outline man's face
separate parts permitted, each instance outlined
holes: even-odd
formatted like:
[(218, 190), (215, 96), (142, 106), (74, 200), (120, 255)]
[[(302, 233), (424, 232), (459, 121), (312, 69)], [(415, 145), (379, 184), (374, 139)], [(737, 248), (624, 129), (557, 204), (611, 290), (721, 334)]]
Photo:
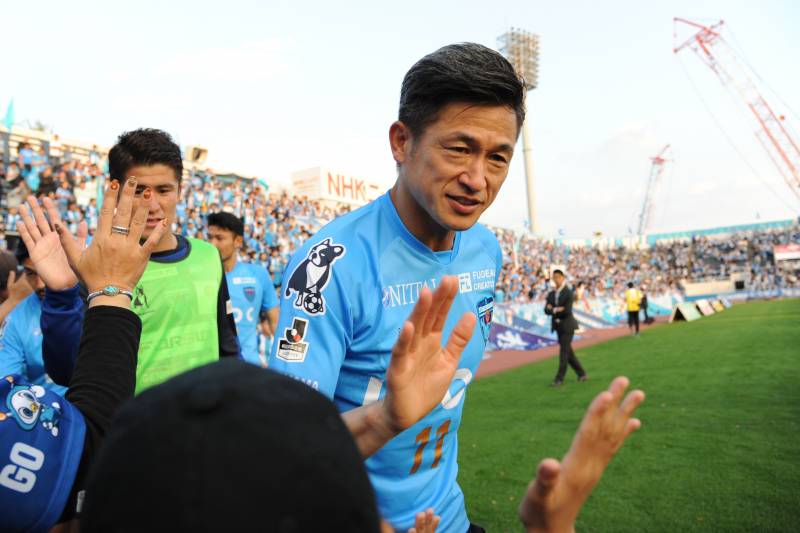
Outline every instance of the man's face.
[[(133, 166), (125, 173), (125, 179), (135, 175), (137, 182), (136, 195), (140, 196), (147, 187), (151, 190), (151, 197), (148, 204), (149, 210), (145, 227), (141, 239), (147, 239), (157, 225), (163, 220), (167, 220), (167, 228), (171, 227), (175, 219), (176, 213), (176, 206), (179, 196), (180, 187), (178, 178), (172, 168), (162, 164), (157, 164), (148, 166)], [(163, 240), (171, 238), (169, 232), (165, 232)], [(126, 185), (121, 182), (121, 186)]]
[(45, 295), (45, 284), (39, 276), (31, 259), (27, 258), (22, 261), (22, 264), (24, 269), (23, 273), (26, 280), (36, 293), (39, 298), (43, 299)]
[(228, 260), (242, 244), (242, 237), (235, 235), (232, 231), (212, 225), (208, 227), (208, 241), (217, 248), (223, 262)]
[(564, 284), (565, 278), (562, 274), (557, 273), (553, 273), (553, 280), (557, 288), (559, 288)]
[(494, 200), (507, 175), (518, 133), (516, 115), (509, 107), (451, 103), (440, 110), (438, 119), (427, 127), (418, 137), (414, 137), (403, 123), (395, 122), (390, 133), (393, 154), (400, 167), (400, 175), (417, 204), (439, 225), (451, 231), (461, 231), (472, 227)]

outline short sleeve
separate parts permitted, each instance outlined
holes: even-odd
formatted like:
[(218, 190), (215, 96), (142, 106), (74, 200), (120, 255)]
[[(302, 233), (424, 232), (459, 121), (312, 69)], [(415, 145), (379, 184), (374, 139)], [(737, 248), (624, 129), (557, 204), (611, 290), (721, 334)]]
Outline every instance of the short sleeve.
[[(286, 270), (281, 289), (279, 322), (269, 361), (270, 368), (301, 381), (331, 398), (334, 394), (343, 362), (352, 340), (352, 323), (351, 306), (346, 288), (348, 284), (342, 280), (349, 277), (347, 270), (350, 263), (358, 270), (358, 260), (345, 252), (345, 246), (336, 243), (335, 238), (329, 238), (308, 243), (293, 256)], [(310, 263), (308, 258), (314, 254), (324, 255), (326, 264), (322, 267)]]

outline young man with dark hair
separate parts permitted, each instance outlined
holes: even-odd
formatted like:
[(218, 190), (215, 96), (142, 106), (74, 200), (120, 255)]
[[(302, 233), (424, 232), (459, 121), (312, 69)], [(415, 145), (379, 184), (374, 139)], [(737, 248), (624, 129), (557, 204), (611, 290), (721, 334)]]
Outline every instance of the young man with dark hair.
[(242, 356), (246, 361), (266, 367), (266, 361), (262, 362), (259, 351), (258, 328), (268, 337), (272, 337), (278, 322), (279, 303), (276, 296), (273, 282), (265, 268), (258, 264), (238, 261), (238, 254), (243, 244), (244, 225), (242, 220), (228, 212), (210, 213), (207, 218), (207, 231), (208, 239), (218, 250), (222, 261), (233, 307), (233, 314), (237, 329)]
[(557, 333), (559, 345), (559, 367), (552, 386), (559, 386), (563, 384), (568, 364), (576, 373), (579, 381), (586, 381), (588, 377), (576, 356), (571, 344), (578, 324), (572, 312), (574, 298), (572, 290), (566, 284), (566, 279), (562, 270), (556, 268), (551, 275), (556, 288), (548, 293), (546, 300), (545, 313), (551, 316), (551, 330)]
[[(219, 254), (213, 246), (201, 240), (185, 238), (170, 231), (163, 234), (150, 257), (147, 268), (132, 293), (132, 309), (143, 321), (137, 371), (137, 393), (182, 372), (227, 356), (239, 356), (239, 347), (225, 278)], [(153, 129), (141, 129), (122, 134), (109, 153), (110, 178), (121, 187), (134, 187), (137, 197), (147, 190), (151, 192), (147, 200), (148, 212), (142, 235), (145, 240), (158, 225), (164, 223), (170, 228), (175, 220), (183, 167), (180, 150), (167, 133)], [(54, 291), (73, 291), (75, 296), (59, 299), (52, 315), (43, 314), (42, 326), (47, 336), (47, 328), (57, 328), (60, 348), (43, 354), (48, 368), (59, 368), (57, 380), (63, 384), (69, 380), (77, 351), (82, 311), (74, 278), (62, 280)], [(43, 199), (51, 220), (60, 222), (60, 218), (51, 199)], [(85, 238), (86, 230), (84, 221), (80, 232)], [(65, 322), (65, 314), (72, 319)]]

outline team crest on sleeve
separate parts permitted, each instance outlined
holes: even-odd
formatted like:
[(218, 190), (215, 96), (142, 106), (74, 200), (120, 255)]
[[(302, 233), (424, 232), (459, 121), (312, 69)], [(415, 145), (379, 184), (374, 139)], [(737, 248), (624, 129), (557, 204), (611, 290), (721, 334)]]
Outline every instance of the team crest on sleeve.
[(11, 388), (7, 394), (5, 401), (5, 409), (0, 412), (0, 423), (10, 418), (14, 420), (20, 428), (26, 431), (30, 431), (38, 424), (51, 433), (54, 437), (58, 435), (61, 415), (61, 407), (58, 402), (44, 403), (40, 400), (45, 394), (45, 389), (37, 385), (15, 385), (12, 376), (4, 378), (11, 384)]
[(243, 288), (243, 292), (248, 302), (252, 303), (254, 301), (256, 294), (256, 288), (251, 286), (248, 286)]
[(284, 334), (284, 338), (280, 339), (277, 354), (278, 358), (288, 362), (303, 362), (305, 358), (308, 348), (308, 343), (302, 341), (306, 336), (308, 328), (308, 321), (304, 319), (295, 317), (290, 328), (286, 328)]
[(493, 316), (493, 297), (486, 297), (479, 301), (477, 306), (478, 316), (478, 321), (480, 325), (483, 336), (484, 342), (488, 342), (492, 318)]
[(284, 294), (287, 299), (295, 293), (294, 307), (313, 316), (325, 314), (325, 300), (322, 292), (330, 281), (334, 262), (344, 255), (347, 249), (343, 246), (334, 244), (329, 237), (311, 247), (306, 258), (298, 264), (289, 277)]

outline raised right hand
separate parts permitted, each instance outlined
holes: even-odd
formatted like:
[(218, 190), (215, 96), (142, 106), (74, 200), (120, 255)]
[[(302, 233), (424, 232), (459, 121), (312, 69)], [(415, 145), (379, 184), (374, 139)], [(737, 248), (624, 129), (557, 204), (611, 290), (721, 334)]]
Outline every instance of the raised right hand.
[(589, 407), (567, 453), (560, 464), (556, 459), (544, 459), (539, 465), (536, 478), (530, 483), (519, 507), (519, 515), (528, 532), (545, 533), (570, 533), (574, 531), (574, 524), (583, 504), (601, 477), (607, 465), (629, 435), (641, 426), (641, 422), (631, 415), (646, 397), (641, 390), (633, 390), (622, 400), (629, 383), (626, 377), (616, 377), (608, 389), (597, 395)]
[[(76, 238), (59, 224), (56, 229), (70, 265), (83, 282), (90, 293), (99, 290), (108, 285), (112, 285), (124, 290), (132, 291), (146, 268), (149, 257), (161, 237), (167, 229), (165, 222), (155, 228), (145, 243), (140, 244), (140, 239), (144, 229), (148, 212), (147, 203), (152, 192), (147, 188), (143, 193), (143, 202), (135, 198), (136, 178), (131, 176), (122, 187), (116, 180), (110, 183), (105, 192), (99, 218), (97, 230), (89, 247), (84, 249)], [(112, 232), (112, 226), (129, 228), (128, 235)]]

